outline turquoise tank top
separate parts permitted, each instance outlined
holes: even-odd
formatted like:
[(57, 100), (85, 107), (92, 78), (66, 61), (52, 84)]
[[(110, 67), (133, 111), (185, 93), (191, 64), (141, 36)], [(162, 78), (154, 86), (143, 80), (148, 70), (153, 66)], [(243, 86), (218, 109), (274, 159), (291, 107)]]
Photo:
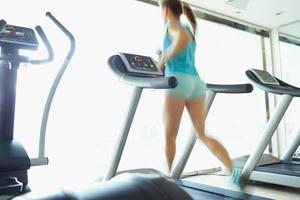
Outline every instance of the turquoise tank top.
[[(166, 64), (165, 70), (165, 74), (167, 75), (173, 72), (179, 72), (186, 73), (194, 75), (198, 75), (197, 68), (196, 70), (195, 64), (195, 60), (196, 42), (192, 39), (191, 39), (187, 47), (175, 57), (169, 60)], [(165, 32), (163, 44), (163, 51), (165, 54), (167, 50), (172, 43), (172, 39), (169, 37), (168, 32), (169, 23), (166, 23), (165, 28)], [(185, 24), (180, 23), (181, 26), (188, 31), (191, 32), (189, 26)]]

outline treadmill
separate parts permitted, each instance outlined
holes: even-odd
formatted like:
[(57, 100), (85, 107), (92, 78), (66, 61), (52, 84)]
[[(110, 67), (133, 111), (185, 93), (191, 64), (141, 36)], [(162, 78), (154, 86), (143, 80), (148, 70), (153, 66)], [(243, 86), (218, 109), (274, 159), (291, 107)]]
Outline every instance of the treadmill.
[[(142, 92), (144, 88), (159, 89), (169, 89), (177, 86), (177, 79), (174, 77), (164, 77), (163, 71), (160, 71), (155, 62), (151, 57), (126, 53), (119, 53), (118, 55), (114, 55), (109, 58), (108, 63), (113, 73), (124, 83), (134, 86), (134, 92), (131, 99), (128, 112), (120, 133), (120, 136), (116, 144), (116, 148), (111, 161), (109, 169), (103, 178), (103, 180), (109, 180), (118, 175), (124, 173), (133, 173), (152, 174), (161, 176), (167, 178), (164, 174), (154, 169), (141, 169), (129, 170), (121, 172), (117, 172), (117, 171), (126, 142), (130, 129)], [(194, 199), (233, 199), (268, 199), (262, 197), (250, 195), (245, 193), (228, 190), (201, 184), (195, 183), (188, 181), (174, 178), (169, 180), (176, 184), (189, 194)], [(213, 101), (215, 94), (219, 92), (229, 92), (231, 88), (234, 93), (239, 93), (239, 91), (245, 91), (251, 92), (253, 88), (251, 84), (233, 85), (214, 85), (208, 84), (208, 89), (212, 90), (212, 94), (207, 99), (206, 108), (210, 107)], [(247, 92), (240, 92), (245, 93)]]
[(246, 75), (252, 82), (256, 86), (266, 92), (283, 96), (276, 107), (273, 115), (269, 120), (261, 137), (257, 145), (245, 164), (242, 171), (241, 176), (244, 179), (286, 186), (297, 188), (300, 188), (300, 161), (292, 158), (300, 143), (300, 129), (297, 133), (292, 143), (287, 148), (280, 159), (275, 162), (261, 165), (257, 163), (261, 158), (265, 149), (270, 142), (280, 122), (294, 97), (300, 97), (300, 89), (284, 82), (265, 71), (256, 69), (251, 69), (246, 71)]

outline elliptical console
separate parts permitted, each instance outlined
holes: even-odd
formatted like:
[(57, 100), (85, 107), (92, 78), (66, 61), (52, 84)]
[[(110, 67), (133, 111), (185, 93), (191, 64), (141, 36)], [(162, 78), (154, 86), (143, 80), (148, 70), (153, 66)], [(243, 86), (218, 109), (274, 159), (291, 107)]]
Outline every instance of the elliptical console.
[(36, 50), (38, 47), (38, 42), (33, 29), (22, 27), (10, 25), (6, 25), (6, 27), (4, 29), (0, 34), (0, 46), (4, 47), (7, 46), (14, 45), (16, 48), (21, 49)]

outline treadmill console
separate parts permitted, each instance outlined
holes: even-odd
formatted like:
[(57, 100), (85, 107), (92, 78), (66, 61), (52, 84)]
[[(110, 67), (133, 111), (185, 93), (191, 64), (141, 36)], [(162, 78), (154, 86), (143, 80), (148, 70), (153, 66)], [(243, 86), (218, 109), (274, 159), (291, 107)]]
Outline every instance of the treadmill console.
[(38, 43), (34, 30), (29, 28), (22, 27), (10, 25), (6, 25), (4, 29), (0, 32), (0, 46), (9, 46), (13, 45), (17, 47), (18, 49), (35, 50), (38, 48)]
[(272, 85), (280, 85), (278, 81), (277, 81), (275, 77), (274, 77), (266, 71), (262, 70), (254, 69), (250, 69), (250, 70), (263, 84)]
[(130, 73), (142, 76), (149, 76), (153, 75), (158, 76), (163, 76), (163, 73), (156, 64), (154, 60), (151, 57), (139, 55), (124, 53), (120, 53), (120, 56), (125, 66), (128, 73)]

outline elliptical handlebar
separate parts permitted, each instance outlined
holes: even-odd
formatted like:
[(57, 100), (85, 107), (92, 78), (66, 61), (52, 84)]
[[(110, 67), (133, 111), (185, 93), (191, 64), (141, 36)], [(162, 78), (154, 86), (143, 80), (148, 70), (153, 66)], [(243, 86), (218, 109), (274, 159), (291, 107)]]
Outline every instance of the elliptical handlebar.
[[(69, 38), (70, 42), (70, 48), (67, 55), (66, 56), (63, 63), (58, 72), (54, 80), (48, 95), (44, 109), (42, 119), (40, 130), (39, 154), (39, 155), (37, 159), (31, 160), (33, 165), (38, 165), (47, 164), (47, 160), (45, 156), (45, 152), (46, 134), (48, 119), (53, 99), (55, 95), (56, 91), (57, 88), (64, 74), (64, 73), (68, 66), (75, 51), (75, 41), (76, 43), (74, 36), (56, 19), (50, 12), (46, 12), (46, 16), (50, 18), (59, 29)], [(40, 161), (44, 161), (42, 160), (46, 161), (41, 163)]]
[[(53, 49), (41, 26), (36, 26), (35, 29), (37, 32), (47, 50), (48, 56), (48, 57), (44, 59), (32, 60), (28, 59), (27, 57), (18, 55), (8, 55), (2, 56), (1, 55), (0, 60), (14, 62), (24, 63), (28, 63), (36, 65), (44, 64), (52, 61), (54, 57), (54, 54)], [(69, 52), (68, 53), (67, 58), (69, 61), (72, 57), (74, 53), (75, 49), (75, 39), (73, 35), (53, 16), (50, 12), (46, 12), (46, 16), (50, 18), (53, 22), (69, 39), (71, 43)], [(4, 29), (6, 25), (6, 21), (4, 20), (0, 20), (0, 32)]]
[(42, 26), (36, 26), (35, 28), (39, 36), (42, 40), (47, 50), (48, 54), (48, 58), (40, 60), (30, 60), (30, 63), (33, 64), (37, 65), (47, 63), (52, 61), (54, 57), (53, 49), (49, 41), (46, 36), (46, 35), (41, 27)]
[[(50, 62), (53, 60), (54, 56), (53, 49), (41, 26), (36, 26), (35, 28), (38, 34), (47, 50), (48, 56), (48, 57), (44, 59), (32, 60), (25, 56), (24, 56), (17, 54), (7, 54), (1, 55), (0, 60), (10, 62), (24, 63), (28, 63), (36, 65), (38, 65)], [(3, 31), (7, 24), (5, 20), (0, 20), (0, 33)]]
[(70, 45), (70, 49), (68, 54), (67, 59), (69, 59), (73, 56), (75, 49), (75, 39), (71, 32), (62, 25), (51, 13), (52, 12), (48, 12), (47, 11), (46, 16), (49, 17), (56, 26), (69, 38), (71, 44)]
[(5, 20), (1, 19), (0, 22), (0, 32), (5, 28), (6, 24), (7, 24)]
[[(49, 41), (46, 36), (46, 35), (41, 27), (42, 26), (36, 26), (35, 28), (37, 32), (42, 40), (47, 49), (48, 53), (48, 58), (41, 60), (31, 60), (30, 63), (33, 64), (41, 64), (46, 63), (52, 61), (54, 56), (53, 51), (53, 49)], [(74, 37), (68, 29), (67, 29), (50, 13), (52, 12), (48, 12), (47, 11), (46, 16), (49, 17), (54, 24), (69, 38), (71, 44), (70, 45), (70, 49), (67, 56), (67, 59), (71, 59), (72, 55), (73, 56), (75, 49), (75, 39)]]

